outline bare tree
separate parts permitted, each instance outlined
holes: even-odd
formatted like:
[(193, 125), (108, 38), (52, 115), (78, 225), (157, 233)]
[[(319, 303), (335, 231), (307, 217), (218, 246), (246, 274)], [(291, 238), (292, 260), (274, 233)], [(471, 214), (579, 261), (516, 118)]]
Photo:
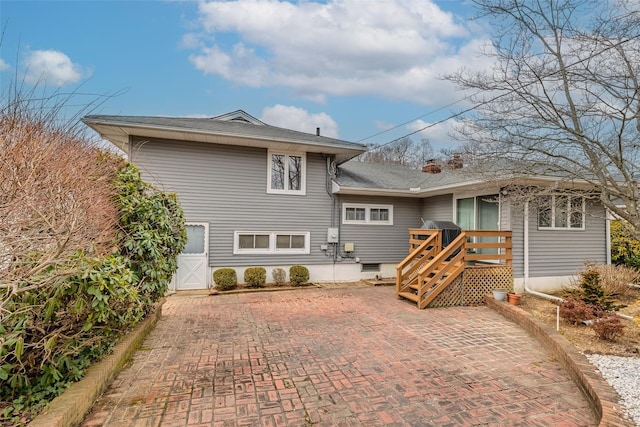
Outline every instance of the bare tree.
[(422, 167), (427, 160), (432, 158), (433, 154), (433, 150), (428, 139), (423, 138), (419, 144), (408, 137), (403, 137), (388, 144), (380, 146), (372, 145), (368, 146), (370, 150), (358, 157), (360, 161), (375, 163), (395, 164), (418, 168)]
[(640, 236), (640, 207), (638, 181), (640, 170), (640, 9), (638, 1), (548, 0), (474, 0), (484, 17), (492, 18), (495, 30), (493, 44), (482, 53), (495, 59), (494, 69), (484, 72), (471, 72), (463, 70), (446, 78), (475, 93), (472, 98), (476, 108), (459, 129), (462, 139), (467, 141), (467, 158), (494, 160), (502, 173), (550, 175), (573, 181), (587, 182), (595, 190), (594, 195), (604, 206), (634, 226)]
[(419, 144), (417, 144), (416, 155), (416, 167), (420, 168), (425, 165), (427, 161), (434, 158), (434, 151), (429, 139), (427, 138), (422, 138)]

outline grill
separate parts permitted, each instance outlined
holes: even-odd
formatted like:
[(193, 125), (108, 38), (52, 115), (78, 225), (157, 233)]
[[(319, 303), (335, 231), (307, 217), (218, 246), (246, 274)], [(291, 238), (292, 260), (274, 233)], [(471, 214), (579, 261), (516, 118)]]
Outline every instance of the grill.
[(420, 228), (427, 229), (436, 229), (442, 231), (442, 248), (445, 248), (447, 246), (461, 234), (461, 228), (454, 223), (450, 221), (438, 221), (428, 220), (423, 222), (423, 226)]

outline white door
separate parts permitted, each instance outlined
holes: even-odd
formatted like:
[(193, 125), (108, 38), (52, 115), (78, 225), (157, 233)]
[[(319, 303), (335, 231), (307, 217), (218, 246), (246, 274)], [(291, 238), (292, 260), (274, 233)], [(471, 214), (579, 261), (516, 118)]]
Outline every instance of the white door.
[(186, 223), (187, 243), (184, 250), (178, 257), (178, 265), (176, 290), (198, 289), (207, 289), (208, 255), (208, 223)]

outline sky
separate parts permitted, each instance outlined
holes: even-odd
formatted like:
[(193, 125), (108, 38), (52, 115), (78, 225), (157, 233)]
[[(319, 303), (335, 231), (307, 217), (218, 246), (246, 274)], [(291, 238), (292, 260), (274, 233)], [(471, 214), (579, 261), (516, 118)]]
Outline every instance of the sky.
[(428, 139), (436, 151), (456, 146), (451, 134), (456, 119), (436, 123), (467, 107), (462, 93), (442, 76), (462, 69), (479, 71), (490, 67), (490, 60), (479, 53), (490, 39), (490, 27), (473, 18), (475, 11), (467, 0), (372, 0), (290, 1), (268, 0), (199, 1), (0, 1), (0, 85), (3, 97), (16, 80), (25, 92), (35, 88), (36, 93), (75, 93), (67, 107), (80, 109), (90, 103), (92, 114), (159, 116), (212, 117), (240, 109), (270, 125), (314, 133), (319, 126), (322, 135), (354, 142), (383, 144), (412, 133), (413, 140)]

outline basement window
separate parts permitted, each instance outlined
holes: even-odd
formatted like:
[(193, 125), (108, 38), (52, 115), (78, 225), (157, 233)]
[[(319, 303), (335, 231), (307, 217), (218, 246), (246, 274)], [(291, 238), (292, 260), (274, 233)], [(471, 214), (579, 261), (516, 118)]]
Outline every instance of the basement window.
[(380, 264), (378, 263), (365, 263), (361, 264), (361, 271), (364, 272), (379, 272), (380, 270)]

